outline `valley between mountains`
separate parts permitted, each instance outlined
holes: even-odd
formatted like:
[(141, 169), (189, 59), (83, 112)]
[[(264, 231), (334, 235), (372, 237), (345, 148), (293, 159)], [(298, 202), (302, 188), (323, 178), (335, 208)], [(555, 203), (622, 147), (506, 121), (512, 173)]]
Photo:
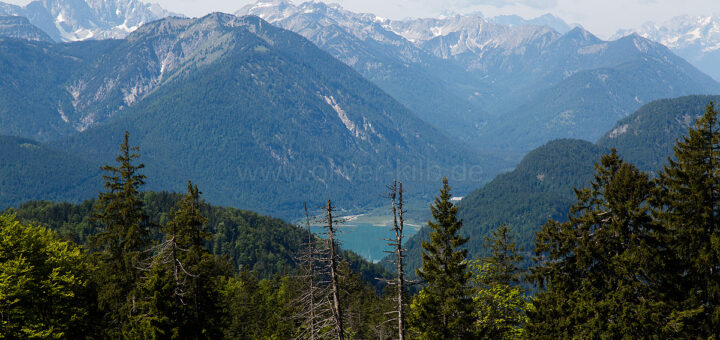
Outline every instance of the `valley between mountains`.
[[(147, 163), (148, 190), (180, 190), (185, 179), (194, 178), (212, 204), (235, 206), (296, 221), (302, 214), (303, 201), (317, 207), (328, 197), (348, 212), (382, 214), (384, 186), (394, 178), (403, 178), (410, 197), (418, 202), (409, 213), (416, 225), (428, 217), (425, 207), (442, 176), (449, 175), (458, 197), (466, 196), (499, 174), (513, 168), (529, 151), (559, 137), (596, 141), (617, 122), (653, 99), (720, 92), (720, 85), (663, 46), (635, 35), (604, 42), (581, 28), (572, 28), (550, 15), (536, 21), (463, 15), (441, 19), (387, 20), (319, 2), (296, 4), (284, 1), (248, 5), (233, 15), (217, 13), (195, 19), (177, 17), (166, 11), (133, 1), (79, 9), (61, 1), (23, 7), (6, 7), (0, 42), (0, 69), (5, 76), (0, 81), (0, 134), (6, 135), (4, 189), (0, 191), (0, 201), (5, 207), (36, 199), (78, 201), (92, 198), (103, 187), (98, 167), (111, 161), (123, 132), (129, 131)], [(48, 14), (19, 16), (32, 11), (73, 18), (74, 26), (55, 23), (60, 32), (32, 25)], [(564, 198), (570, 199), (570, 187), (584, 184), (593, 167), (587, 167), (583, 175), (566, 183)], [(125, 33), (111, 27), (110, 22), (138, 23)], [(561, 216), (564, 200), (554, 213), (541, 216)], [(118, 8), (116, 18), (102, 11)], [(573, 172), (564, 166), (547, 171)]]
[[(591, 195), (645, 195), (628, 198), (633, 230), (658, 242), (678, 241), (666, 234), (683, 219), (661, 209), (681, 201), (664, 194), (687, 163), (684, 144), (701, 149), (719, 143), (711, 104), (720, 102), (718, 16), (679, 17), (667, 22), (621, 30), (608, 41), (550, 14), (531, 19), (514, 16), (486, 17), (479, 13), (427, 18), (389, 19), (323, 2), (257, 1), (233, 12), (190, 17), (136, 0), (38, 0), (22, 5), (0, 3), (0, 231), (8, 235), (6, 249), (0, 243), (0, 334), (71, 337), (84, 327), (107, 337), (141, 338), (142, 334), (191, 334), (196, 328), (220, 338), (307, 337), (309, 326), (281, 319), (296, 311), (309, 264), (323, 256), (342, 259), (317, 282), (347, 285), (348, 292), (322, 291), (323, 301), (337, 300), (326, 312), (335, 320), (317, 332), (333, 338), (389, 338), (396, 329), (384, 325), (379, 308), (393, 307), (387, 282), (404, 269), (404, 279), (431, 281), (428, 252), (439, 237), (434, 223), (453, 225), (451, 242), (464, 259), (458, 264), (473, 282), (475, 302), (481, 305), (493, 284), (482, 262), (498, 258), (498, 236), (512, 249), (512, 271), (557, 277), (547, 269), (575, 255), (553, 262), (545, 258), (567, 226), (584, 223), (578, 212), (609, 204)], [(65, 255), (78, 290), (58, 301), (69, 306), (82, 299), (82, 311), (58, 334), (50, 324), (67, 316), (53, 315), (46, 324), (35, 319), (33, 329), (4, 325), (6, 314), (19, 318), (42, 298), (29, 288), (15, 303), (2, 302), (13, 274), (4, 275), (3, 266), (24, 261), (8, 256), (37, 246), (35, 261)], [(502, 293), (518, 321), (504, 330), (518, 338), (552, 328), (527, 306), (554, 289), (541, 280), (516, 274)], [(702, 329), (682, 328), (707, 316), (690, 297), (679, 314), (656, 306), (669, 328), (663, 334), (686, 335)], [(214, 305), (189, 307), (178, 290), (182, 280), (207, 277), (201, 290)], [(179, 248), (198, 275), (175, 268), (173, 292), (166, 250)], [(406, 291), (415, 309), (434, 305), (423, 285)], [(717, 196), (713, 148), (706, 182), (711, 199)], [(164, 308), (180, 313), (166, 319), (135, 315), (136, 308), (156, 312)], [(588, 220), (602, 225), (604, 215), (620, 209), (616, 205)], [(579, 242), (602, 234), (602, 230), (568, 238)], [(177, 305), (162, 306), (161, 294), (180, 299)], [(188, 317), (191, 308), (207, 311), (206, 319)], [(612, 181), (620, 170), (630, 184), (623, 186)], [(406, 231), (397, 235), (398, 212)], [(477, 328), (473, 338), (493, 338)], [(695, 145), (703, 132), (710, 142)], [(350, 332), (335, 324), (346, 319)], [(173, 329), (174, 322), (196, 320)], [(345, 317), (332, 314), (341, 309), (349, 311)], [(404, 265), (393, 263), (403, 253)], [(636, 285), (655, 284), (646, 278)]]

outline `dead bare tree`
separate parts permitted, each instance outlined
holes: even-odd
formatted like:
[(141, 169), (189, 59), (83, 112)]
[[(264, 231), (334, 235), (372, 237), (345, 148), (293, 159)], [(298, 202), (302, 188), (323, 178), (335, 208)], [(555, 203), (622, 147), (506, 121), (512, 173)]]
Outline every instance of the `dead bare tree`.
[(405, 340), (405, 313), (404, 309), (405, 305), (404, 297), (406, 284), (404, 274), (403, 260), (405, 256), (403, 247), (402, 247), (404, 223), (404, 207), (402, 182), (394, 180), (392, 185), (388, 186), (389, 192), (387, 197), (391, 199), (393, 218), (393, 224), (392, 228), (395, 234), (395, 239), (384, 239), (390, 242), (387, 244), (393, 249), (385, 252), (396, 255), (394, 260), (389, 260), (396, 265), (396, 277), (392, 280), (384, 280), (387, 284), (396, 286), (396, 295), (393, 299), (396, 303), (396, 310), (388, 312), (389, 315), (395, 315), (388, 322), (396, 321), (398, 329), (398, 339)]
[(296, 277), (305, 282), (307, 289), (292, 303), (298, 306), (298, 312), (293, 316), (301, 321), (300, 331), (297, 335), (297, 339), (308, 339), (312, 340), (329, 338), (332, 334), (326, 331), (332, 326), (333, 317), (331, 303), (328, 297), (327, 280), (329, 273), (326, 266), (322, 265), (323, 259), (327, 258), (327, 249), (318, 243), (318, 238), (312, 234), (307, 204), (305, 210), (307, 238), (303, 252), (296, 259), (301, 270)]
[(333, 216), (334, 208), (329, 200), (326, 206), (322, 206), (323, 216), (314, 220), (318, 223), (322, 223), (325, 231), (319, 234), (325, 236), (322, 242), (310, 231), (310, 218), (306, 205), (305, 209), (306, 217), (305, 225), (307, 232), (307, 242), (302, 253), (297, 258), (303, 271), (297, 277), (305, 280), (306, 289), (294, 303), (299, 306), (299, 312), (294, 316), (303, 321), (297, 338), (308, 339), (324, 339), (333, 338), (341, 340), (345, 339), (344, 318), (340, 300), (340, 288), (338, 267), (340, 260), (336, 239), (337, 233), (337, 225), (343, 221)]
[(177, 298), (181, 304), (186, 305), (184, 298), (187, 292), (187, 279), (196, 277), (198, 275), (188, 272), (185, 268), (185, 266), (180, 259), (180, 253), (187, 253), (189, 249), (181, 247), (177, 241), (176, 229), (172, 227), (167, 239), (146, 251), (152, 254), (145, 262), (139, 264), (138, 269), (146, 273), (148, 273), (157, 267), (167, 267), (173, 273), (173, 297)]
[(343, 323), (343, 319), (342, 310), (340, 305), (339, 288), (339, 284), (337, 267), (339, 260), (339, 255), (337, 252), (335, 240), (336, 228), (334, 224), (333, 214), (334, 208), (329, 199), (327, 205), (324, 209), (326, 214), (326, 224), (325, 224), (327, 239), (327, 245), (329, 252), (327, 259), (330, 272), (330, 290), (332, 297), (332, 308), (334, 323), (334, 327), (337, 339), (342, 340), (345, 338)]

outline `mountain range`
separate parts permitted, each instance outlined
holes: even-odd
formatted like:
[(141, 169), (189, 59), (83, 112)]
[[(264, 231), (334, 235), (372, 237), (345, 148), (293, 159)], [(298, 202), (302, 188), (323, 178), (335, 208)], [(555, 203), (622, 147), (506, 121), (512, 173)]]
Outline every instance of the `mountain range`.
[(717, 80), (720, 80), (720, 15), (696, 16), (689, 16), (685, 15), (673, 18), (661, 23), (648, 22), (636, 28), (619, 30), (615, 37), (620, 37), (632, 33), (636, 33), (644, 37), (661, 43), (668, 47), (674, 52)]
[(310, 2), (295, 5), (287, 1), (277, 0), (248, 5), (236, 13), (257, 15), (274, 24), (301, 34), (378, 85), (425, 120), (474, 146), (515, 161), (528, 151), (552, 139), (569, 137), (596, 140), (619, 119), (625, 117), (644, 104), (656, 99), (692, 94), (720, 93), (720, 85), (662, 45), (635, 35), (612, 41), (603, 41), (578, 26), (562, 34), (549, 26), (529, 24), (505, 25), (478, 15), (459, 15), (443, 18), (393, 20), (347, 11), (338, 5)]
[[(179, 190), (188, 178), (198, 183), (211, 203), (235, 206), (283, 217), (300, 216), (303, 201), (320, 203), (329, 198), (344, 208), (363, 207), (381, 200), (386, 185), (395, 177), (406, 177), (411, 196), (431, 192), (443, 175), (456, 171), (467, 191), (490, 178), (489, 168), (498, 165), (415, 117), (413, 113), (360, 75), (297, 34), (275, 27), (256, 17), (244, 17), (215, 13), (199, 19), (168, 18), (146, 24), (122, 40), (90, 41), (56, 44), (10, 39), (0, 40), (0, 64), (7, 68), (0, 86), (14, 106), (5, 106), (1, 116), (10, 124), (0, 124), (0, 133), (44, 140), (49, 147), (80, 157), (97, 166), (113, 162), (124, 130), (131, 132), (131, 143), (140, 147), (150, 190)], [(88, 197), (71, 197), (75, 201)]]
[(6, 3), (0, 2), (0, 15), (25, 17), (34, 25), (40, 28), (55, 41), (71, 41), (95, 39), (122, 38), (145, 23), (169, 16), (179, 16), (163, 9), (158, 5), (144, 3), (138, 0), (35, 0), (22, 7)]
[[(515, 16), (485, 18), (478, 14), (460, 15), (441, 18), (394, 20), (348, 11), (337, 5), (309, 2), (296, 5), (284, 0), (272, 0), (249, 5), (238, 11), (237, 15), (258, 15), (273, 24), (300, 34), (374, 83), (423, 120), (467, 144), (510, 164), (516, 163), (526, 152), (554, 138), (597, 139), (617, 121), (651, 100), (685, 95), (720, 93), (720, 85), (663, 46), (633, 34), (613, 41), (604, 41), (579, 27), (572, 28), (557, 17), (546, 15), (529, 21)], [(181, 64), (183, 56), (173, 53), (168, 60), (150, 57), (152, 66), (128, 61), (128, 67), (100, 69), (110, 64), (106, 61), (90, 66), (91, 70), (76, 70), (80, 74), (60, 92), (52, 94), (63, 123), (53, 122), (56, 131), (69, 123), (77, 132), (99, 124), (142, 99), (168, 80), (163, 64), (172, 72), (173, 63)], [(122, 38), (145, 22), (173, 14), (155, 6), (132, 0), (115, 1), (48, 0), (33, 2), (24, 7), (0, 4), (0, 13), (26, 16), (55, 40), (81, 40), (111, 37)], [(21, 136), (46, 140), (57, 137), (55, 131), (46, 131), (44, 137), (25, 133)], [(107, 42), (87, 50), (102, 49), (113, 43)], [(97, 76), (101, 70), (113, 75)], [(0, 133), (17, 134), (6, 130)]]
[[(300, 216), (304, 201), (316, 206), (329, 197), (340, 207), (359, 210), (378, 203), (392, 178), (401, 178), (413, 199), (428, 201), (441, 177), (448, 174), (458, 196), (472, 191), (540, 145), (545, 145), (524, 157), (515, 171), (501, 176), (465, 198), (463, 214), (478, 235), (500, 220), (519, 225), (521, 231), (533, 230), (540, 219), (558, 215), (571, 197), (571, 184), (583, 183), (592, 174), (592, 160), (613, 146), (651, 171), (663, 162), (654, 155), (666, 155), (675, 136), (688, 126), (700, 98), (680, 111), (673, 100), (661, 112), (684, 112), (683, 118), (665, 118), (685, 125), (654, 129), (655, 133), (670, 131), (667, 138), (642, 137), (646, 130), (636, 128), (662, 104), (641, 105), (657, 98), (720, 92), (720, 85), (663, 46), (634, 34), (606, 42), (579, 27), (560, 32), (548, 25), (554, 18), (530, 22), (509, 18), (488, 19), (475, 15), (397, 21), (347, 11), (339, 6), (313, 2), (295, 5), (282, 0), (246, 6), (235, 15), (215, 13), (196, 19), (168, 17), (125, 30), (116, 39), (94, 40), (88, 35), (64, 36), (57, 32), (44, 35), (31, 18), (0, 16), (0, 128), (6, 161), (0, 168), (0, 203), (2, 207), (40, 198), (76, 201), (91, 197), (101, 189), (97, 166), (113, 162), (124, 131), (130, 131), (132, 144), (140, 146), (150, 190), (181, 190), (187, 178), (196, 182), (212, 204), (229, 205), (287, 218)], [(115, 10), (121, 20), (150, 20), (148, 6), (138, 2), (92, 2), (61, 0), (32, 3), (24, 7), (1, 5), (2, 13), (21, 14), (38, 7), (59, 18), (109, 17), (103, 10), (136, 7), (137, 17)], [(93, 20), (64, 29), (65, 33), (88, 26), (107, 32), (116, 26), (99, 25)], [(560, 136), (601, 141), (597, 144), (569, 139), (546, 143)], [(648, 140), (662, 141), (650, 152), (646, 145)], [(638, 107), (638, 113), (614, 125)], [(492, 210), (506, 213), (491, 218)], [(511, 209), (508, 202), (522, 202)]]

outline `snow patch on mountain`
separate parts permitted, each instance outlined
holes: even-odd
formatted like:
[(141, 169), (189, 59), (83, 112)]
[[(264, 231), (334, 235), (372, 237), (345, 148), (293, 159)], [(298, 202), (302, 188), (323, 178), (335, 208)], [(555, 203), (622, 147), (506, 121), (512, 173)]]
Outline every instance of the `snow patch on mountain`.
[(662, 23), (648, 22), (636, 28), (619, 30), (616, 34), (616, 38), (635, 33), (642, 37), (661, 43), (680, 56), (684, 58), (703, 71), (711, 75), (716, 79), (720, 79), (720, 14), (710, 16), (678, 16)]
[(44, 31), (53, 39), (57, 41), (73, 41), (95, 39), (123, 38), (145, 23), (170, 16), (180, 16), (165, 10), (156, 4), (149, 4), (136, 0), (36, 0), (23, 7), (7, 4), (0, 2), (0, 15), (10, 15), (26, 17), (31, 23)]

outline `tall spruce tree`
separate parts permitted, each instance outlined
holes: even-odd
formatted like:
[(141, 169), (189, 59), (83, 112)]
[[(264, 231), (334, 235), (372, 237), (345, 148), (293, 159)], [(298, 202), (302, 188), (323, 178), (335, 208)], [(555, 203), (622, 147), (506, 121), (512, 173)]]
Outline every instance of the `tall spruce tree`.
[(129, 134), (126, 130), (119, 156), (116, 159), (118, 166), (107, 165), (103, 167), (106, 191), (99, 194), (92, 216), (94, 222), (98, 224), (100, 232), (91, 239), (91, 246), (98, 252), (94, 255), (98, 265), (98, 303), (105, 316), (106, 328), (110, 337), (119, 337), (131, 316), (137, 313), (138, 293), (136, 289), (141, 273), (139, 265), (151, 255), (146, 251), (151, 242), (149, 217), (143, 212), (143, 203), (140, 190), (145, 178), (139, 171), (144, 168), (144, 164), (135, 164), (138, 155), (139, 148), (129, 146)]
[(497, 229), (493, 231), (491, 237), (486, 237), (485, 247), (491, 251), (491, 255), (471, 263), (471, 270), (474, 275), (472, 282), (474, 290), (473, 299), (476, 309), (476, 319), (475, 324), (477, 336), (481, 338), (494, 339), (515, 339), (522, 338), (524, 334), (524, 328), (527, 321), (526, 311), (530, 309), (530, 304), (518, 285), (523, 277), (523, 272), (519, 266), (522, 256), (518, 254), (518, 248), (511, 230), (504, 224)]
[(679, 337), (715, 338), (720, 330), (720, 148), (720, 127), (718, 123), (718, 113), (711, 102), (707, 107), (704, 115), (677, 144), (674, 149), (674, 157), (669, 159), (669, 163), (659, 175), (657, 180), (658, 184), (653, 196), (654, 215), (667, 228), (666, 241), (670, 250), (666, 271), (668, 273), (666, 290), (674, 312), (669, 318), (666, 329)]
[(523, 259), (518, 253), (521, 249), (518, 248), (511, 230), (503, 223), (499, 228), (493, 231), (490, 237), (485, 238), (485, 247), (491, 251), (491, 256), (485, 258), (484, 262), (488, 264), (487, 285), (500, 284), (508, 286), (514, 286), (518, 284), (524, 275), (518, 266)]
[(473, 337), (473, 304), (469, 282), (471, 274), (468, 270), (467, 249), (461, 249), (468, 239), (460, 236), (459, 232), (462, 226), (462, 221), (457, 220), (456, 216), (458, 209), (451, 201), (451, 194), (447, 179), (444, 178), (442, 188), (431, 209), (435, 222), (428, 221), (428, 225), (432, 230), (429, 242), (423, 240), (422, 267), (416, 271), (418, 276), (424, 281), (426, 287), (413, 299), (409, 321), (412, 328), (417, 334), (419, 338), (428, 339), (465, 339)]
[(188, 181), (187, 193), (171, 212), (169, 221), (164, 227), (164, 240), (155, 247), (155, 254), (149, 263), (146, 274), (141, 285), (142, 299), (138, 308), (141, 312), (134, 320), (134, 331), (133, 336), (147, 338), (164, 337), (182, 339), (209, 339), (221, 337), (220, 289), (217, 285), (216, 277), (227, 275), (216, 262), (215, 258), (206, 248), (204, 244), (210, 235), (204, 228), (207, 222), (200, 210), (200, 191)]
[(646, 203), (651, 187), (648, 176), (631, 165), (623, 163), (614, 149), (611, 154), (604, 156), (596, 167), (596, 173), (590, 187), (575, 191), (578, 201), (571, 208), (568, 222), (549, 221), (537, 235), (536, 244), (537, 264), (533, 271), (534, 279), (542, 290), (533, 301), (534, 309), (529, 312), (530, 320), (527, 330), (529, 338), (666, 338), (661, 329), (664, 324), (660, 316), (664, 309), (658, 278), (662, 270), (662, 247), (658, 240), (659, 230), (653, 222)]

